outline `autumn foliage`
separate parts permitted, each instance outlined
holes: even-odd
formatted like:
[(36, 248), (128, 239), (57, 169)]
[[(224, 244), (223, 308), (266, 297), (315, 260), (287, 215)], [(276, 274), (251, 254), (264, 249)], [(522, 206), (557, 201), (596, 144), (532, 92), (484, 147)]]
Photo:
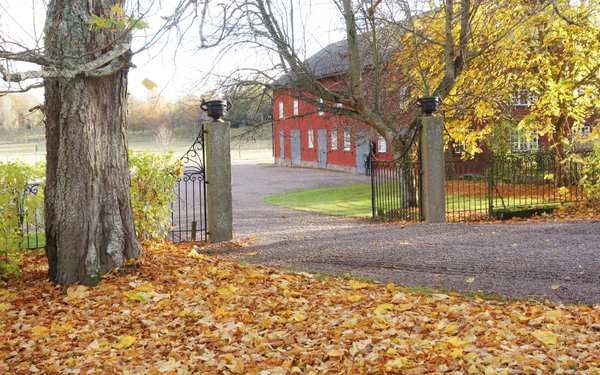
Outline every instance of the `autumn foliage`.
[(200, 255), (189, 247), (176, 247), (167, 243), (148, 244), (142, 259), (110, 274), (94, 289), (76, 285), (64, 291), (46, 280), (46, 260), (37, 252), (25, 258), (23, 277), (0, 289), (0, 373), (121, 373), (144, 374), (229, 373), (238, 374), (385, 373), (420, 374), (459, 371), (470, 374), (549, 373), (561, 370), (565, 373), (600, 373), (600, 306), (566, 306), (547, 303), (494, 301), (443, 294), (416, 293), (400, 287), (343, 278), (318, 277), (301, 273), (285, 273), (271, 268), (249, 265), (220, 257)]

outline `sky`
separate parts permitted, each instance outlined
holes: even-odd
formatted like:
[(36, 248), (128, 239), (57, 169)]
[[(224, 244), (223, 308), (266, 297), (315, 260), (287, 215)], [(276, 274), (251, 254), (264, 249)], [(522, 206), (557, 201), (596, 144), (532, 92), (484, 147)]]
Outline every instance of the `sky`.
[[(270, 65), (269, 56), (262, 51), (241, 46), (220, 58), (218, 48), (198, 51), (198, 35), (196, 31), (185, 38), (180, 46), (176, 45), (175, 38), (165, 39), (151, 48), (134, 56), (133, 62), (136, 67), (129, 72), (129, 93), (140, 99), (145, 99), (149, 93), (141, 82), (147, 78), (157, 84), (157, 89), (164, 98), (171, 101), (190, 94), (199, 95), (212, 89), (217, 78), (241, 67), (253, 67), (260, 68)], [(0, 0), (0, 33), (22, 44), (29, 46), (43, 46), (42, 36), (44, 21), (44, 0)], [(317, 52), (321, 48), (344, 37), (340, 15), (332, 0), (291, 0), (297, 3), (302, 21), (306, 26), (305, 42), (307, 55)], [(153, 8), (146, 18), (149, 25), (148, 29), (137, 32), (134, 44), (134, 48), (145, 40), (144, 35), (152, 35), (161, 24), (161, 16), (171, 14), (176, 0), (157, 0), (161, 6)], [(23, 64), (18, 68), (35, 69), (33, 65)], [(36, 90), (33, 95), (43, 98), (43, 91)], [(213, 73), (205, 80), (207, 71)]]

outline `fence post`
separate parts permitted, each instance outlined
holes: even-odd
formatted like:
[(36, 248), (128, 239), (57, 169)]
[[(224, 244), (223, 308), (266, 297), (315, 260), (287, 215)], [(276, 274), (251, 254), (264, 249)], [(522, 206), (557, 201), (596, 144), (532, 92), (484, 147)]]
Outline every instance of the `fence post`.
[(493, 176), (494, 171), (494, 167), (493, 160), (491, 164), (487, 169), (487, 185), (488, 207), (488, 215), (490, 219), (493, 218), (493, 206), (494, 208), (493, 199), (493, 194), (494, 174)]
[(231, 176), (230, 131), (230, 123), (220, 120), (208, 121), (205, 125), (205, 133), (207, 193), (207, 223), (209, 238), (210, 242), (214, 243), (218, 242), (229, 241), (233, 238), (232, 221), (232, 199)]
[(433, 223), (438, 223), (445, 222), (446, 218), (445, 199), (445, 161), (443, 143), (443, 119), (437, 116), (425, 115), (422, 119), (421, 144), (421, 159), (423, 175), (422, 185), (423, 187), (423, 213), (426, 222)]

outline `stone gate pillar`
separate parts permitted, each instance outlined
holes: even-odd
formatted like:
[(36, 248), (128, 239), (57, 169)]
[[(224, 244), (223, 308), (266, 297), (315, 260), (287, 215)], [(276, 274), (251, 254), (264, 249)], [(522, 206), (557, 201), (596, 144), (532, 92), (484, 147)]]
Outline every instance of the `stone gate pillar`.
[(233, 239), (232, 220), (232, 199), (231, 176), (230, 131), (230, 123), (222, 120), (213, 120), (205, 123), (204, 127), (205, 131), (206, 170), (207, 188), (207, 216), (208, 238), (211, 243), (229, 241)]
[(422, 117), (421, 141), (422, 195), (422, 208), (425, 221), (429, 223), (438, 223), (445, 222), (445, 168), (443, 122), (442, 118), (430, 114)]

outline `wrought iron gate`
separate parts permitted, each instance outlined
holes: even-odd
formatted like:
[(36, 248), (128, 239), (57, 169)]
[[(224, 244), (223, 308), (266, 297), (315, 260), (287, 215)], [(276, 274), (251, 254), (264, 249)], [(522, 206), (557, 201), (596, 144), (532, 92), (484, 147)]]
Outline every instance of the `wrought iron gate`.
[(172, 204), (172, 219), (171, 240), (174, 242), (199, 241), (207, 241), (208, 231), (207, 233), (206, 184), (205, 154), (204, 141), (204, 127), (201, 123), (199, 133), (194, 142), (187, 151), (180, 159), (184, 166), (183, 176), (178, 179), (174, 187), (176, 195), (176, 199)]

